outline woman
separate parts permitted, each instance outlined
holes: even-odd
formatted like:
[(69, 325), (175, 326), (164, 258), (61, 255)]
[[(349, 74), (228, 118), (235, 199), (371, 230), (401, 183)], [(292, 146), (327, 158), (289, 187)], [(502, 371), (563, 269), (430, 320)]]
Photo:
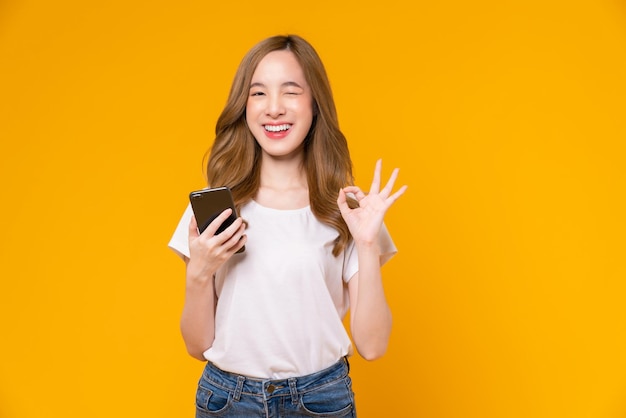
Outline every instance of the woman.
[[(397, 251), (382, 222), (386, 211), (407, 187), (391, 192), (399, 170), (395, 169), (386, 185), (380, 189), (381, 161), (377, 162), (369, 194), (352, 185), (351, 162), (345, 137), (340, 131), (329, 82), (323, 64), (313, 47), (299, 36), (274, 36), (257, 44), (244, 57), (238, 69), (227, 102), (216, 126), (216, 137), (208, 158), (207, 175), (209, 186), (230, 186), (241, 216), (220, 234), (214, 235), (221, 223), (231, 215), (226, 209), (201, 235), (189, 206), (169, 244), (186, 261), (186, 293), (180, 328), (188, 351), (195, 358), (208, 361), (197, 390), (197, 417), (254, 417), (356, 416), (347, 357), (353, 354), (353, 346), (342, 321), (349, 307), (351, 336), (360, 355), (370, 361), (381, 356), (386, 350), (391, 328), (391, 314), (383, 290), (380, 267)], [(247, 251), (235, 254), (244, 244)]]

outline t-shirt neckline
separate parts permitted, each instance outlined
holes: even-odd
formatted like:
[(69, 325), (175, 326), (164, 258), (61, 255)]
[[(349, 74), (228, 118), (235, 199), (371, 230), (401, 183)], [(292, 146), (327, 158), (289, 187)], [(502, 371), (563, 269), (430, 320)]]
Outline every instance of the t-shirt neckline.
[(261, 209), (268, 211), (286, 213), (292, 213), (305, 212), (310, 210), (310, 204), (300, 208), (290, 209), (281, 209), (273, 208), (262, 205), (255, 200), (251, 198), (250, 202), (255, 206)]

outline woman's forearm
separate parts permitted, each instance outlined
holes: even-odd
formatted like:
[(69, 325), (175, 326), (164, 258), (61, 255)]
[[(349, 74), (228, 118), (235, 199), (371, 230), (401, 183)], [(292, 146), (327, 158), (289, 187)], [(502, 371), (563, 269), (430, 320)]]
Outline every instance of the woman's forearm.
[(185, 301), (180, 323), (181, 331), (188, 353), (193, 357), (199, 360), (205, 360), (203, 354), (212, 344), (214, 339), (215, 319), (215, 309), (216, 299), (213, 282), (213, 278), (203, 283), (197, 283), (187, 284), (185, 296)]
[(392, 327), (392, 315), (385, 296), (380, 269), (380, 251), (377, 244), (357, 244), (357, 249), (359, 261), (359, 270), (357, 278), (356, 289), (351, 289), (351, 302), (354, 306), (351, 312), (351, 331), (357, 349), (362, 357), (369, 360), (373, 360), (382, 356), (386, 351)]

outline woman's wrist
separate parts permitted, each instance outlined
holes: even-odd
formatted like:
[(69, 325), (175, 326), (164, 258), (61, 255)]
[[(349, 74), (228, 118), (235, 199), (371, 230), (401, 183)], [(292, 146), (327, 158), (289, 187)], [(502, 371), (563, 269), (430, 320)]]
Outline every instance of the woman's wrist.
[(201, 274), (188, 274), (186, 280), (187, 287), (196, 290), (200, 290), (204, 288), (212, 289), (214, 285), (215, 275), (214, 273), (203, 273)]
[(362, 252), (369, 253), (379, 256), (381, 251), (380, 246), (378, 239), (373, 240), (355, 240), (355, 245), (358, 253), (361, 254)]

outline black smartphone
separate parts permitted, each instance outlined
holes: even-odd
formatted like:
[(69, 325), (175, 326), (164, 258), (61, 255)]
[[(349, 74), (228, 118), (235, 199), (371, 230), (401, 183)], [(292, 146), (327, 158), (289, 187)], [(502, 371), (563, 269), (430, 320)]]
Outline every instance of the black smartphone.
[[(199, 233), (202, 233), (215, 218), (221, 213), (228, 208), (232, 208), (232, 213), (222, 224), (216, 232), (216, 235), (222, 232), (236, 220), (238, 216), (232, 195), (230, 189), (224, 186), (224, 187), (211, 188), (193, 191), (189, 195), (190, 202), (196, 219)], [(236, 252), (240, 253), (245, 250), (245, 246)]]

